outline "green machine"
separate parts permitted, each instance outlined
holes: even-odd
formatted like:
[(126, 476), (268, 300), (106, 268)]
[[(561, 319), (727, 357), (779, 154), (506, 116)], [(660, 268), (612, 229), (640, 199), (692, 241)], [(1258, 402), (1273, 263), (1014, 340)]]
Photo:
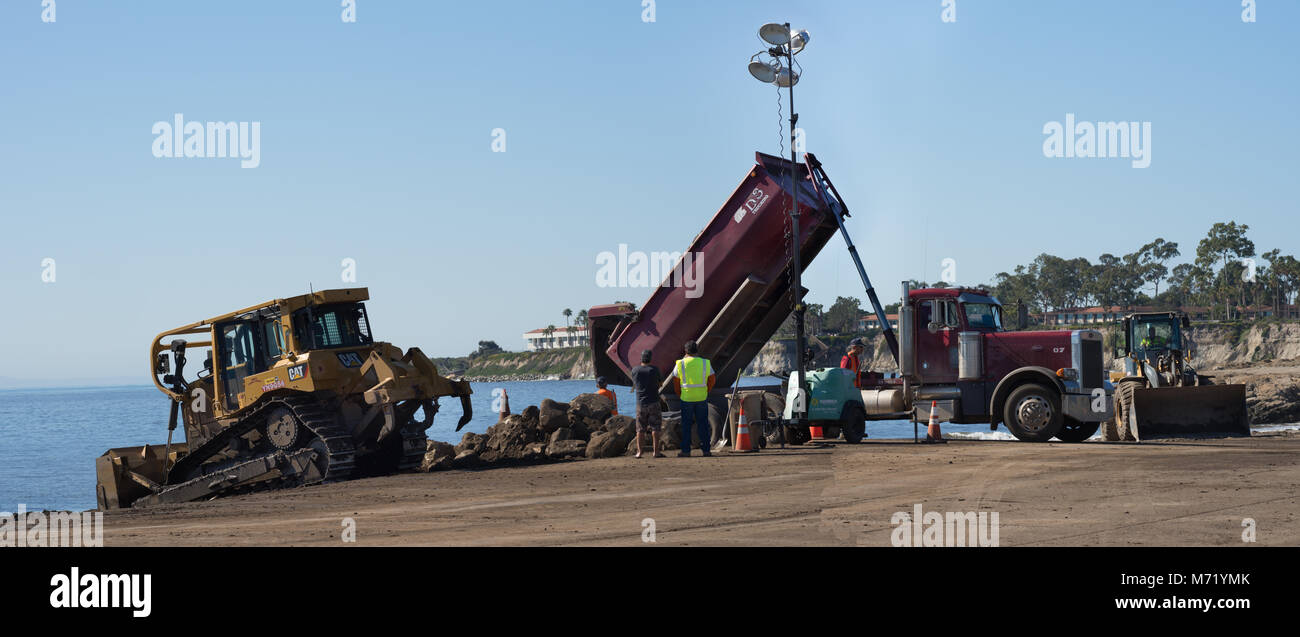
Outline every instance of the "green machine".
[[(827, 428), (827, 437), (837, 437), (830, 432), (838, 431), (848, 443), (857, 444), (865, 435), (866, 412), (861, 391), (854, 384), (853, 374), (850, 370), (838, 368), (824, 368), (808, 373), (809, 403), (807, 411), (808, 426)], [(788, 386), (793, 389), (786, 401), (785, 417), (791, 420), (796, 400), (795, 392), (798, 388), (797, 373), (792, 373)], [(797, 444), (804, 441), (798, 438), (809, 435), (806, 428), (794, 429), (791, 442)]]

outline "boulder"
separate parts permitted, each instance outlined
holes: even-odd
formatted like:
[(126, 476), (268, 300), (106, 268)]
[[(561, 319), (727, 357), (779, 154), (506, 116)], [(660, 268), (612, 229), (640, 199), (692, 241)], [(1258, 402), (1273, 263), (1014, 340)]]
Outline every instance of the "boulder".
[(452, 462), (452, 466), (457, 469), (466, 469), (478, 467), (482, 465), (482, 460), (477, 451), (471, 450), (467, 450), (459, 453)]
[(666, 448), (673, 449), (679, 449), (681, 438), (681, 423), (680, 412), (663, 412), (660, 438)]
[(525, 445), (521, 460), (529, 462), (534, 462), (542, 460), (547, 457), (547, 443), (536, 442)]
[(520, 459), (524, 456), (525, 448), (531, 443), (542, 441), (542, 436), (536, 425), (536, 419), (530, 420), (525, 414), (510, 416), (490, 429), (490, 433), (486, 442), (486, 451), (497, 451), (493, 458), (489, 458), (486, 453), (481, 454), (484, 460), (490, 462), (498, 460), (511, 460)]
[(576, 419), (589, 422), (594, 421), (597, 427), (588, 427), (594, 431), (612, 415), (614, 410), (614, 403), (607, 398), (596, 394), (582, 394), (570, 401), (568, 413), (570, 422)]
[(568, 414), (570, 405), (566, 403), (559, 403), (549, 399), (544, 399), (541, 405), (538, 418), (539, 422), (539, 428), (545, 433), (549, 434), (561, 428), (567, 428), (569, 423)]
[(590, 439), (592, 432), (599, 430), (600, 424), (591, 424), (584, 420), (570, 420), (567, 428), (571, 431), (572, 439), (585, 441)]
[(487, 436), (469, 432), (464, 435), (460, 444), (455, 447), (455, 452), (459, 455), (467, 451), (472, 451), (476, 454), (481, 452), (486, 448)]
[(455, 447), (445, 442), (429, 440), (426, 447), (427, 451), (421, 466), (421, 471), (431, 471), (446, 470), (452, 468), (453, 461), (458, 454)]
[(626, 416), (615, 415), (609, 418), (604, 425), (603, 430), (592, 434), (590, 441), (587, 446), (585, 454), (587, 458), (606, 458), (624, 455), (627, 451), (629, 444), (635, 437), (635, 425), (633, 420)]
[(549, 440), (549, 444), (553, 445), (559, 442), (573, 439), (573, 433), (571, 429), (567, 427), (562, 427), (553, 431), (550, 435)]
[(553, 459), (580, 458), (584, 456), (587, 444), (585, 441), (577, 440), (564, 440), (548, 446), (547, 449), (547, 456)]
[(521, 411), (521, 416), (526, 420), (532, 423), (536, 423), (539, 421), (540, 409), (536, 406), (530, 406)]

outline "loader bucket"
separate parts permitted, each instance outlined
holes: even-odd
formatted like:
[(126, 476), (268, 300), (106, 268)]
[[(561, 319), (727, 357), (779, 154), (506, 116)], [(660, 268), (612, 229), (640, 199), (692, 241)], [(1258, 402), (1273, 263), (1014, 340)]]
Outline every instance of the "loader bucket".
[[(165, 478), (164, 460), (165, 446), (144, 445), (146, 446), (110, 449), (96, 460), (97, 485), (96, 489), (98, 509), (105, 510), (130, 507), (136, 500), (156, 493)], [(183, 443), (172, 444), (173, 461), (177, 454), (185, 452), (187, 446)]]
[(1176, 436), (1196, 434), (1209, 434), (1250, 435), (1244, 384), (1136, 389), (1133, 394), (1133, 417), (1136, 423), (1136, 439), (1141, 440), (1164, 436)]

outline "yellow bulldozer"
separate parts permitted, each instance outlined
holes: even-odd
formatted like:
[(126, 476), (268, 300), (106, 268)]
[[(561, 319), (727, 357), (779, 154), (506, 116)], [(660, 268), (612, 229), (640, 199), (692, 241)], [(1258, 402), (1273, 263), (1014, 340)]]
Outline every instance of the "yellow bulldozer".
[(1131, 313), (1123, 321), (1122, 345), (1115, 353), (1115, 357), (1124, 363), (1124, 372), (1111, 372), (1111, 379), (1116, 388), (1114, 394), (1114, 419), (1102, 424), (1103, 441), (1138, 441), (1160, 437), (1213, 434), (1218, 435), (1250, 435), (1244, 385), (1217, 385), (1209, 377), (1198, 374), (1191, 364), (1195, 349), (1188, 332), (1190, 321), (1186, 314), (1174, 312)]
[[(418, 348), (403, 352), (392, 344), (374, 341), (364, 302), (370, 299), (366, 288), (322, 291), (261, 304), (163, 332), (150, 343), (150, 366), (154, 384), (170, 399), (167, 444), (111, 449), (96, 459), (98, 505), (101, 510), (197, 500), (261, 489), (335, 482), (355, 477), (387, 474), (418, 467), (426, 451), (426, 430), (432, 423), (442, 397), (459, 396), (463, 410), (458, 430), (472, 419), (469, 382), (445, 378)], [(184, 375), (187, 356), (194, 350), (207, 350), (203, 369), (190, 378)], [(179, 418), (184, 426), (184, 442), (172, 440)]]

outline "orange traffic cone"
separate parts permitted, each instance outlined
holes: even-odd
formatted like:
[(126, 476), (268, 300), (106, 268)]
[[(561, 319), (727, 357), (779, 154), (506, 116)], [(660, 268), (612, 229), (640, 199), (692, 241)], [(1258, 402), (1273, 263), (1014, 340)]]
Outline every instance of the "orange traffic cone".
[(756, 451), (751, 439), (748, 422), (742, 401), (739, 407), (736, 442), (734, 450), (738, 452), (749, 452)]
[(946, 441), (943, 437), (940, 428), (937, 410), (937, 401), (932, 401), (932, 407), (929, 419), (926, 442), (931, 443), (945, 443)]

